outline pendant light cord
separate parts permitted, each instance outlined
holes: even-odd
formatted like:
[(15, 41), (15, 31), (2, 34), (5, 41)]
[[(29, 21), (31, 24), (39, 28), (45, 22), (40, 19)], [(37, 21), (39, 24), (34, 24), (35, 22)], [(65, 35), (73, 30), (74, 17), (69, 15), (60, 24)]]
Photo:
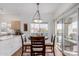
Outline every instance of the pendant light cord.
[(40, 16), (39, 7), (39, 3), (35, 4), (37, 5), (37, 10), (33, 17), (33, 20), (36, 15), (38, 16), (38, 20), (40, 20)]

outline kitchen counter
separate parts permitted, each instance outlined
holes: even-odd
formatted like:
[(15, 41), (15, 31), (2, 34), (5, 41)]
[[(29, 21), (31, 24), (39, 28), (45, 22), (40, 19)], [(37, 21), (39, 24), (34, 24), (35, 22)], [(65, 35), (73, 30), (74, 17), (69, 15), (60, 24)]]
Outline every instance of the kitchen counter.
[(19, 35), (8, 36), (10, 35), (6, 36), (1, 36), (0, 39), (0, 56), (10, 56), (14, 53), (19, 49), (21, 48), (21, 36)]

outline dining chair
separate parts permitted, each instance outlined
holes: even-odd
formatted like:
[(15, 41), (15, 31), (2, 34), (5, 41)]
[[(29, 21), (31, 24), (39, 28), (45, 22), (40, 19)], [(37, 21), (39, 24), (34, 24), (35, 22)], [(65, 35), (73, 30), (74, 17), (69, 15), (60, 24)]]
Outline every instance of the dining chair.
[(53, 35), (51, 35), (51, 41), (49, 43), (48, 41), (46, 42), (45, 43), (46, 50), (52, 50), (50, 51), (46, 51), (47, 53), (51, 53), (52, 51), (53, 40), (53, 38), (54, 40)]
[[(55, 40), (56, 38), (54, 37), (57, 37), (52, 35), (51, 38), (51, 42), (49, 43), (45, 43), (46, 53), (53, 53), (54, 57), (55, 55)], [(50, 48), (47, 48), (48, 47)]]
[[(21, 37), (22, 45), (22, 51), (21, 56), (23, 56), (23, 53), (31, 53), (31, 42), (27, 42), (26, 36), (22, 34), (21, 33)], [(28, 49), (28, 47), (29, 47), (29, 48)]]
[(41, 36), (42, 37), (31, 37), (31, 56), (36, 56), (40, 55), (45, 56), (45, 38)]

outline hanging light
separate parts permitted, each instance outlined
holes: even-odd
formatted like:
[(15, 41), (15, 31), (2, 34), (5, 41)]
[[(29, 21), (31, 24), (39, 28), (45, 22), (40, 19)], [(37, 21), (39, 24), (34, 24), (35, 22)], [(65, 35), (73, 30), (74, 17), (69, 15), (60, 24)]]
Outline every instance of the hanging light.
[(33, 22), (37, 23), (41, 23), (42, 21), (40, 16), (39, 7), (39, 3), (35, 4), (37, 5), (37, 10), (33, 17)]

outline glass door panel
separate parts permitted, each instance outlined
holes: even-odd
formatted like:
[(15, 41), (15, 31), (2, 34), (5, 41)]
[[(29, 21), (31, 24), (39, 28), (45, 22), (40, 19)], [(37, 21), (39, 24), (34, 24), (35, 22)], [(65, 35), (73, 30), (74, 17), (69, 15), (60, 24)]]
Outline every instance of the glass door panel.
[(58, 48), (62, 50), (62, 40), (63, 28), (62, 20), (61, 20), (57, 22), (57, 44)]
[(70, 56), (73, 55), (73, 56), (78, 55), (78, 44), (77, 46), (78, 40), (78, 34), (77, 36), (78, 32), (78, 28), (77, 23), (78, 25), (77, 17), (77, 13), (75, 13), (69, 16), (64, 19), (64, 47), (63, 45), (64, 49), (64, 54), (69, 56), (70, 54)]

